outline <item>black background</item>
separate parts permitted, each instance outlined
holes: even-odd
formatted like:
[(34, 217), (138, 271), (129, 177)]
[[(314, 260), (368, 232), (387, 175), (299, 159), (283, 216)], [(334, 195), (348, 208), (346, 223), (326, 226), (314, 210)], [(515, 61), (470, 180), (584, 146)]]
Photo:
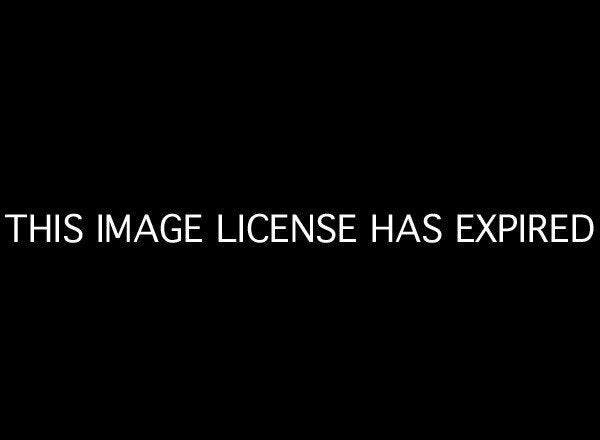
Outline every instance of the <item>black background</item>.
[[(597, 335), (594, 269), (597, 263), (597, 237), (586, 245), (456, 245), (453, 218), (458, 213), (585, 213), (597, 220), (594, 159), (597, 88), (590, 27), (579, 17), (544, 18), (540, 15), (451, 11), (310, 14), (237, 10), (218, 15), (208, 11), (173, 15), (120, 14), (100, 19), (100, 12), (59, 21), (29, 11), (7, 34), (3, 63), (3, 109), (2, 212), (81, 213), (90, 216), (98, 212), (201, 213), (213, 221), (217, 212), (317, 213), (355, 212), (361, 216), (361, 244), (345, 246), (184, 247), (13, 246), (3, 224), (3, 326), (11, 415), (45, 414), (44, 423), (63, 427), (78, 421), (105, 428), (115, 421), (134, 421), (134, 426), (174, 430), (187, 421), (203, 426), (207, 419), (227, 430), (284, 427), (286, 433), (328, 421), (331, 430), (403, 428), (407, 419), (427, 430), (485, 427), (489, 430), (507, 429), (528, 419), (538, 429), (579, 426), (589, 412), (586, 400), (594, 390), (593, 342)], [(446, 219), (441, 245), (375, 247), (368, 243), (369, 214), (438, 212)]]

